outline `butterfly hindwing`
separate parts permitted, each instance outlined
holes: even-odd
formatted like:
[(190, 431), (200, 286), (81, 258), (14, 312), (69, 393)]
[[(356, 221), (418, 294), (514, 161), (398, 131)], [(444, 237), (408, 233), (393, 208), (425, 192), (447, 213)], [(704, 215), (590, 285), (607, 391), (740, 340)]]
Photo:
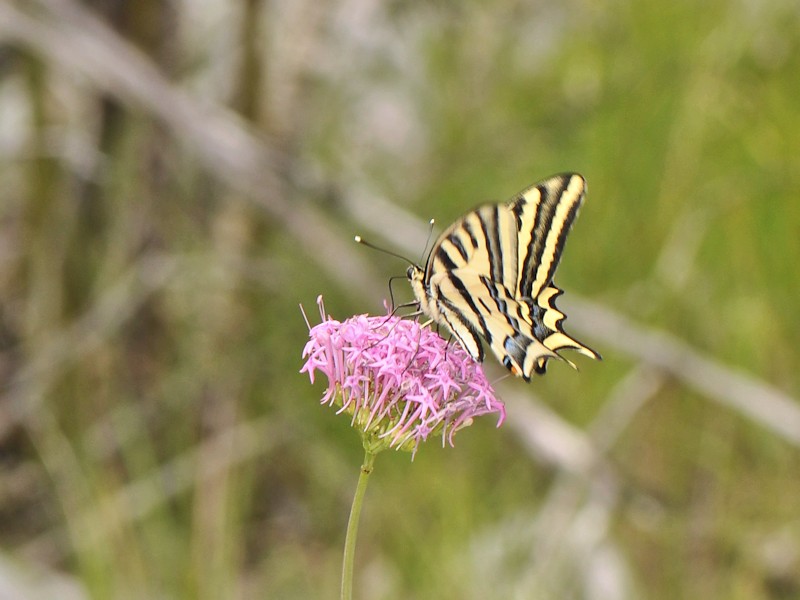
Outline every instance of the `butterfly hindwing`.
[[(449, 328), (465, 349), (477, 360), (483, 357), (479, 336), (484, 338), (498, 359), (515, 374), (529, 380), (534, 371), (541, 372), (547, 358), (558, 358), (557, 354), (538, 339), (535, 331), (530, 306), (518, 300), (501, 284), (491, 281), (489, 277), (465, 268), (435, 275), (430, 284), (431, 298), (435, 300)], [(548, 330), (545, 335), (553, 334)], [(450, 323), (456, 323), (455, 329)]]

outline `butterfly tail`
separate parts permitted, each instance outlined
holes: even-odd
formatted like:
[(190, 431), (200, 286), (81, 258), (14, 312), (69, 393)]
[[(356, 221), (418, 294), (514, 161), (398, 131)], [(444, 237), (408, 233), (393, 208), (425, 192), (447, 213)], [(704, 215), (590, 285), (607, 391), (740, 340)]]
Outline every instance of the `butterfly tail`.
[[(566, 349), (574, 351), (596, 360), (603, 359), (597, 352), (568, 335), (563, 329), (562, 323), (566, 316), (556, 307), (555, 301), (563, 293), (559, 288), (551, 284), (542, 291), (535, 301), (527, 300), (531, 309), (539, 318), (541, 325), (537, 327), (536, 336), (546, 348), (557, 354), (559, 358), (570, 364), (573, 368), (577, 368), (574, 363), (560, 355), (560, 350)], [(544, 373), (546, 366), (546, 359), (539, 361), (540, 373)]]

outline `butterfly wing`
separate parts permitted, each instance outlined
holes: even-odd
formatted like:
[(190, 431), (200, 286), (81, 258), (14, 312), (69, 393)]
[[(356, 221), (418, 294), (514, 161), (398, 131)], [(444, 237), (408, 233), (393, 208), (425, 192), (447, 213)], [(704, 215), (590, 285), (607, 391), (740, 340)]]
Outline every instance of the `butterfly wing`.
[(459, 219), (440, 235), (433, 247), (426, 268), (426, 281), (430, 282), (436, 274), (466, 268), (476, 273), (486, 275), (492, 280), (516, 291), (519, 276), (518, 247), (518, 220), (508, 206), (500, 204), (488, 204), (480, 207)]
[(484, 338), (500, 362), (515, 374), (529, 380), (533, 371), (541, 372), (546, 359), (558, 356), (536, 337), (530, 305), (519, 301), (501, 284), (494, 282), (487, 276), (465, 268), (436, 274), (430, 281), (430, 295), (437, 300), (437, 306), (442, 319), (466, 350), (477, 360), (482, 360), (483, 354), (480, 337)]
[(512, 198), (506, 206), (514, 216), (518, 233), (517, 249), (519, 267), (515, 290), (519, 297), (534, 299), (551, 283), (572, 224), (584, 200), (586, 186), (583, 177), (575, 173), (558, 175), (533, 185)]
[[(552, 281), (563, 251), (567, 236), (584, 200), (586, 184), (582, 176), (574, 173), (569, 173), (554, 176), (531, 186), (514, 197), (507, 205), (515, 217), (518, 230), (518, 260), (519, 268), (516, 293), (518, 299), (529, 306), (534, 326), (534, 336), (553, 352), (569, 349), (599, 360), (601, 355), (564, 333), (561, 323), (566, 317), (555, 305), (555, 300), (563, 293)], [(537, 361), (537, 372), (544, 373), (546, 366), (546, 358)], [(573, 363), (559, 356), (574, 367)]]
[(561, 322), (565, 317), (554, 305), (561, 291), (551, 283), (569, 230), (583, 200), (585, 185), (583, 178), (575, 173), (553, 177), (530, 187), (505, 204), (484, 205), (458, 220), (439, 237), (430, 254), (422, 283), (415, 292), (424, 310), (435, 320), (446, 325), (469, 353), (477, 360), (484, 359), (480, 338), (486, 339), (498, 360), (514, 373), (528, 380), (533, 372), (544, 373), (548, 358), (560, 358), (557, 350), (572, 349), (594, 358), (600, 356), (562, 331)]
[(500, 319), (481, 307), (477, 300), (483, 289), (479, 284), (480, 275), (515, 287), (518, 276), (517, 226), (514, 216), (505, 205), (487, 204), (465, 215), (456, 221), (439, 236), (430, 253), (422, 281), (416, 283), (412, 277), (412, 286), (423, 310), (435, 321), (445, 324), (473, 358), (482, 362), (484, 354), (480, 339), (494, 337), (489, 329), (490, 323), (496, 329), (501, 326)]
[[(559, 354), (558, 351), (565, 349), (576, 351), (590, 358), (597, 360), (602, 359), (598, 353), (571, 337), (563, 331), (561, 323), (567, 316), (555, 306), (555, 301), (563, 292), (557, 286), (550, 284), (532, 301), (525, 298), (525, 302), (531, 309), (532, 319), (535, 324), (534, 335), (549, 350), (575, 368), (573, 363)], [(539, 373), (544, 373), (546, 368), (546, 357), (537, 361), (537, 366), (535, 370)]]

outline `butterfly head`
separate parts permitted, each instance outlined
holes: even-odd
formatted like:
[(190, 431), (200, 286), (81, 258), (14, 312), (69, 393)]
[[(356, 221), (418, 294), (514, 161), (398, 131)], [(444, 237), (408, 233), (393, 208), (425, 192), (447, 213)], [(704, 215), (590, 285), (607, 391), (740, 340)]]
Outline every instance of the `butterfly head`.
[(414, 264), (412, 264), (407, 270), (407, 277), (417, 301), (420, 302), (421, 307), (425, 312), (428, 305), (427, 298), (428, 294), (427, 293), (424, 278), (425, 280), (425, 273), (422, 268)]

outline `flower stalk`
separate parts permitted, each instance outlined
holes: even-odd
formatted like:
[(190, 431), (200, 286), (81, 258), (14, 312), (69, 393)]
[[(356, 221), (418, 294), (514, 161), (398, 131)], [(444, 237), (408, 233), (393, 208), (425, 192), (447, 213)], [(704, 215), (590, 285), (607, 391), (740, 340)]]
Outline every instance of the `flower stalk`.
[(354, 559), (357, 534), (362, 506), (370, 474), (372, 473), (374, 461), (376, 455), (366, 450), (351, 508), (347, 529), (343, 559), (341, 596), (341, 600), (352, 600)]

